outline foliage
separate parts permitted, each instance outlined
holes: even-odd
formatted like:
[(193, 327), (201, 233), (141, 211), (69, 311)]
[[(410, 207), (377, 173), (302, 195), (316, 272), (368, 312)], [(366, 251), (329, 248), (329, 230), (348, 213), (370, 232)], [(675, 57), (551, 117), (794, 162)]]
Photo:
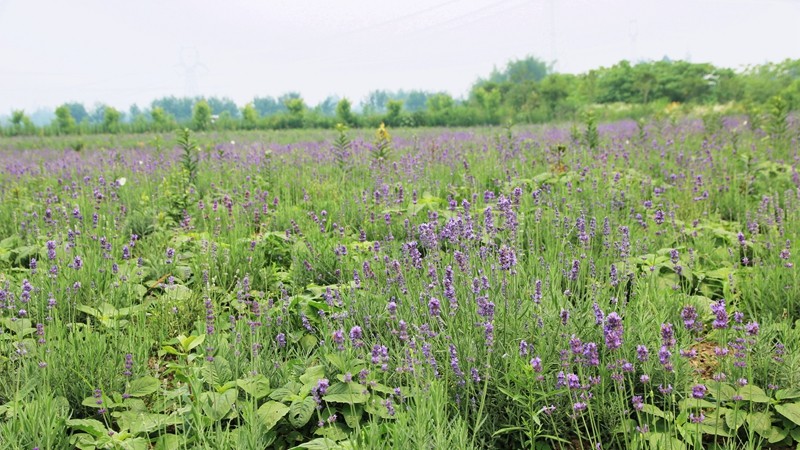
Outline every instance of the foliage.
[[(0, 440), (10, 448), (223, 448), (527, 448), (531, 449), (792, 448), (800, 439), (800, 286), (797, 275), (800, 208), (795, 148), (777, 145), (765, 130), (707, 108), (702, 119), (684, 117), (676, 105), (655, 119), (604, 123), (601, 112), (565, 126), (532, 126), (506, 119), (503, 128), (408, 130), (375, 124), (378, 133), (339, 126), (334, 131), (231, 132), (221, 116), (208, 133), (181, 131), (147, 136), (118, 134), (8, 139), (21, 149), (0, 152)], [(439, 95), (429, 102), (444, 119), (474, 108), (471, 120), (487, 120), (483, 111)], [(517, 101), (550, 111), (544, 98), (522, 96)], [(305, 107), (301, 120), (334, 120)], [(483, 86), (488, 95), (509, 95), (501, 84)], [(797, 135), (797, 122), (786, 119), (785, 138)], [(288, 121), (288, 111), (258, 121)], [(563, 77), (552, 88), (579, 82), (579, 78)], [(416, 120), (424, 116), (400, 109), (400, 116)], [(63, 150), (80, 141), (81, 152)], [(573, 106), (555, 103), (556, 112)]]

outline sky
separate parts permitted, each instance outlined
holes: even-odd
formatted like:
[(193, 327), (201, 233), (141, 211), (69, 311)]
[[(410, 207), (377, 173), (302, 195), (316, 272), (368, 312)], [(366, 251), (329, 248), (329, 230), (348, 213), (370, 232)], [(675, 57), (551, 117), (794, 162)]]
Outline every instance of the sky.
[(170, 95), (229, 97), (241, 106), (257, 96), (277, 96), (290, 91), (298, 91), (311, 106), (334, 94), (359, 104), (374, 89), (444, 91), (463, 97), (478, 78), (487, 76), (495, 66), (502, 69), (509, 60), (532, 56), (554, 63), (558, 72), (577, 73), (627, 60), (685, 59), (733, 68), (800, 57), (800, 0), (406, 0), (398, 1), (364, 0), (135, 0), (0, 0), (0, 116), (16, 109), (52, 108), (67, 101), (83, 102), (89, 109), (100, 102), (126, 111), (133, 102), (146, 107), (153, 99)]

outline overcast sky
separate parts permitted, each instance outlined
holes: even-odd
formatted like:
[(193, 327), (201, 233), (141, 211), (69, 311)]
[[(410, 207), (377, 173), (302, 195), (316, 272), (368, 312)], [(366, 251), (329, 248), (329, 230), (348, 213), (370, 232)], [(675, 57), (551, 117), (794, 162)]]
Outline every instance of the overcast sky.
[(737, 68), (743, 65), (800, 58), (800, 0), (540, 0), (335, 0), (132, 0), (0, 0), (0, 116), (20, 107), (28, 111), (76, 100), (91, 108), (98, 101), (126, 110), (132, 102), (146, 107), (154, 98), (169, 95), (228, 96), (241, 105), (257, 97), (297, 91), (312, 105), (335, 93), (359, 103), (371, 89), (421, 89), (463, 95), (479, 76), (486, 76), (494, 66), (502, 68), (508, 60), (533, 55), (556, 63), (559, 72), (578, 73), (624, 59), (635, 60), (668, 57)]

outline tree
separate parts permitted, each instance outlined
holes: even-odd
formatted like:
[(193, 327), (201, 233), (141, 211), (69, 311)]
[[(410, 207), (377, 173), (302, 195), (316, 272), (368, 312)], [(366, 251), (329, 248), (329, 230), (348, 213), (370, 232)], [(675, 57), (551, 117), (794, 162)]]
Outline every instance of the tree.
[(17, 135), (22, 134), (32, 134), (35, 130), (35, 125), (31, 120), (24, 112), (24, 110), (14, 110), (11, 117), (10, 122), (12, 126), (12, 130), (13, 134)]
[(261, 116), (265, 117), (281, 113), (286, 112), (285, 106), (279, 101), (273, 97), (257, 97), (252, 101), (253, 105), (256, 110)]
[(523, 59), (515, 60), (508, 62), (504, 71), (500, 73), (495, 69), (488, 80), (497, 83), (511, 82), (512, 83), (519, 83), (525, 81), (534, 81), (538, 82), (544, 79), (550, 72), (550, 67), (544, 62), (532, 56), (529, 56)]
[(121, 117), (121, 113), (113, 107), (106, 105), (103, 109), (103, 131), (110, 133), (115, 133), (119, 132), (120, 126)]
[(150, 112), (151, 119), (156, 129), (160, 131), (164, 131), (174, 127), (175, 123), (175, 119), (161, 107), (154, 107)]
[(204, 131), (209, 129), (211, 125), (212, 113), (210, 105), (204, 100), (199, 100), (194, 104), (192, 115), (192, 122), (194, 130), (199, 131)]
[(151, 104), (151, 109), (158, 107), (162, 108), (167, 113), (173, 117), (178, 121), (182, 123), (190, 121), (193, 115), (193, 105), (199, 99), (194, 99), (187, 97), (179, 98), (172, 96), (154, 100)]
[(341, 99), (337, 96), (329, 96), (326, 98), (315, 107), (315, 110), (324, 116), (332, 117), (336, 115), (336, 110), (337, 106)]
[(59, 134), (68, 134), (76, 131), (76, 122), (71, 112), (69, 105), (64, 104), (55, 109), (56, 120), (55, 121), (56, 129)]
[(403, 106), (403, 102), (400, 100), (389, 100), (386, 105), (387, 112), (385, 122), (391, 126), (401, 126), (401, 115)]
[(237, 106), (234, 101), (228, 98), (221, 98), (211, 97), (207, 99), (207, 102), (211, 108), (213, 114), (222, 115), (225, 111), (229, 114), (231, 118), (239, 118), (239, 110)]
[(369, 93), (366, 99), (362, 103), (365, 114), (378, 114), (386, 112), (386, 105), (391, 97), (387, 91), (377, 90)]
[(89, 121), (89, 115), (86, 109), (83, 104), (76, 102), (71, 102), (63, 104), (69, 109), (71, 115), (76, 123), (79, 124), (85, 120)]
[(253, 129), (257, 128), (260, 118), (258, 112), (252, 103), (247, 103), (242, 109), (242, 121), (244, 129)]
[(337, 103), (336, 108), (336, 116), (338, 121), (343, 124), (348, 125), (353, 125), (355, 122), (355, 117), (351, 109), (351, 102), (347, 98), (343, 98)]
[(301, 128), (303, 125), (303, 118), (306, 106), (302, 98), (294, 97), (288, 97), (284, 99), (284, 104), (288, 112), (288, 118), (284, 125), (289, 128)]

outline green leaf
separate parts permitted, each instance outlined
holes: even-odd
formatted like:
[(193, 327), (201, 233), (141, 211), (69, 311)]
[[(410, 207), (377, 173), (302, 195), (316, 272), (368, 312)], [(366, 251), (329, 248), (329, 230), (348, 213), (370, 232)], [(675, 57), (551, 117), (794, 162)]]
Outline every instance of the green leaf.
[(232, 389), (223, 393), (211, 392), (202, 392), (199, 397), (205, 415), (215, 422), (224, 418), (231, 410), (238, 396), (238, 390)]
[(98, 399), (93, 396), (87, 397), (83, 400), (81, 404), (88, 407), (95, 408), (109, 408), (114, 407), (115, 403), (113, 401), (108, 395), (102, 394), (101, 399), (102, 403), (98, 404)]
[(16, 334), (19, 339), (24, 336), (34, 332), (36, 329), (32, 327), (32, 322), (28, 319), (21, 319), (13, 320), (10, 318), (6, 317), (0, 323), (8, 329)]
[(319, 379), (324, 378), (325, 373), (324, 370), (324, 366), (320, 365), (308, 367), (303, 374), (299, 378), (300, 382), (304, 384), (312, 383), (316, 383)]
[(66, 426), (85, 432), (96, 437), (107, 436), (108, 432), (104, 424), (97, 420), (93, 419), (71, 419), (66, 421)]
[(345, 383), (337, 382), (328, 389), (327, 394), (323, 398), (326, 402), (354, 404), (366, 403), (370, 397), (366, 387), (358, 383), (353, 382)]
[(157, 391), (160, 386), (159, 380), (151, 376), (145, 376), (131, 381), (126, 392), (130, 397), (143, 397), (151, 394)]
[(301, 400), (296, 400), (292, 402), (289, 408), (289, 415), (288, 419), (291, 425), (296, 428), (300, 428), (307, 424), (314, 412), (316, 407), (316, 403), (312, 397), (306, 397)]
[(780, 401), (790, 399), (800, 398), (800, 389), (792, 388), (787, 389), (781, 389), (775, 392), (775, 398)]
[(257, 400), (269, 395), (272, 391), (270, 388), (270, 381), (263, 375), (259, 374), (259, 375), (237, 380), (236, 383), (242, 390)]
[(795, 403), (783, 404), (779, 404), (775, 406), (776, 411), (784, 417), (791, 421), (796, 425), (800, 426), (800, 403), (796, 402)]
[(207, 384), (217, 387), (229, 381), (232, 377), (232, 372), (230, 368), (230, 364), (222, 357), (217, 357), (212, 361), (205, 361), (201, 369), (202, 379)]
[(655, 431), (651, 431), (647, 436), (650, 447), (653, 450), (685, 450), (687, 447), (685, 443), (673, 435), (667, 433)]
[(353, 448), (351, 444), (347, 441), (339, 443), (331, 439), (325, 437), (323, 438), (318, 438), (299, 445), (291, 448), (290, 450), (298, 450), (302, 449), (313, 450), (348, 450)]
[(710, 395), (719, 401), (724, 402), (731, 401), (736, 394), (736, 390), (730, 385), (725, 383), (713, 381), (710, 381), (706, 383)]
[(753, 385), (747, 385), (739, 388), (738, 393), (742, 398), (743, 400), (747, 400), (756, 403), (770, 403), (770, 399), (765, 393), (762, 389), (757, 386)]
[(745, 423), (746, 419), (747, 413), (741, 410), (728, 410), (725, 415), (725, 421), (727, 426), (733, 431), (737, 430)]
[(267, 430), (271, 429), (290, 411), (290, 407), (282, 403), (274, 401), (270, 401), (260, 406), (257, 413), (263, 422)]
[(348, 426), (353, 429), (356, 429), (361, 420), (364, 410), (363, 406), (359, 405), (355, 405), (351, 406), (342, 408), (342, 414), (347, 425)]
[(684, 398), (679, 403), (679, 408), (682, 410), (716, 408), (717, 406), (716, 404), (704, 399)]
[(772, 425), (772, 419), (771, 414), (763, 412), (753, 412), (748, 414), (747, 415), (746, 420), (748, 427), (757, 433), (763, 436), (768, 433)]
[(178, 340), (181, 346), (186, 353), (202, 344), (204, 341), (206, 336), (204, 333), (203, 335), (197, 336), (192, 335), (187, 337), (182, 335), (178, 336)]
[(658, 417), (666, 419), (666, 415), (661, 409), (654, 405), (646, 404), (642, 407), (642, 412)]
[(186, 438), (182, 435), (168, 434), (164, 434), (159, 436), (156, 440), (154, 450), (172, 450), (178, 448), (183, 448), (186, 442)]
[(150, 446), (149, 440), (142, 437), (138, 437), (134, 438), (130, 438), (122, 440), (118, 443), (119, 447), (125, 450), (149, 450)]
[(773, 444), (781, 441), (785, 439), (789, 434), (789, 430), (787, 430), (777, 426), (772, 426), (768, 432), (762, 435), (769, 443)]
[(179, 425), (183, 423), (183, 419), (179, 417), (172, 415), (132, 411), (124, 411), (113, 414), (117, 417), (119, 425), (122, 429), (126, 429), (132, 434), (150, 433), (155, 431), (162, 430), (169, 426)]

